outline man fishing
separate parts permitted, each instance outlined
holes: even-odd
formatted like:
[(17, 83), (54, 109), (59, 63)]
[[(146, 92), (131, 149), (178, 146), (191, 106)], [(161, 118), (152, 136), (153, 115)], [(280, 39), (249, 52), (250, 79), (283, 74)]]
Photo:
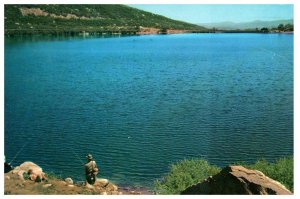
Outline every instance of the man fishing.
[(10, 171), (14, 169), (14, 168), (11, 164), (6, 162), (5, 155), (4, 158), (4, 173), (8, 173)]
[(87, 163), (85, 165), (86, 180), (87, 182), (88, 183), (92, 185), (94, 184), (96, 180), (96, 176), (98, 173), (98, 168), (96, 163), (93, 159), (92, 155), (90, 154), (89, 153), (86, 157), (87, 159)]

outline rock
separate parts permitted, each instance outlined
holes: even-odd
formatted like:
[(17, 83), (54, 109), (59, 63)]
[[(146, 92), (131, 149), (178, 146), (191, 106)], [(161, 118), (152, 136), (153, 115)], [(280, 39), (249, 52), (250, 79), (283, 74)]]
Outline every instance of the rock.
[(7, 180), (10, 180), (10, 176), (5, 176), (6, 181)]
[(22, 163), (19, 167), (20, 170), (24, 170), (26, 172), (30, 169), (32, 169), (34, 171), (42, 172), (42, 168), (35, 164), (36, 163), (30, 162), (26, 162)]
[(67, 184), (72, 185), (73, 184), (73, 180), (70, 178), (66, 178), (65, 181)]
[(117, 191), (113, 191), (112, 190), (111, 195), (119, 195), (119, 192)]
[(109, 181), (106, 179), (96, 179), (95, 183), (94, 184), (95, 187), (104, 187), (108, 185)]
[(94, 189), (94, 186), (89, 184), (90, 183), (86, 183), (85, 187), (86, 185), (86, 188), (90, 189)]
[(25, 180), (23, 174), (26, 172), (23, 170), (19, 170), (17, 174), (20, 180), (24, 181)]
[(51, 184), (45, 184), (44, 183), (43, 188), (47, 188), (53, 185)]
[(19, 172), (20, 168), (18, 165), (16, 168), (15, 166), (15, 168), (12, 172), (13, 174), (17, 174)]
[(180, 193), (186, 195), (191, 195), (198, 194), (196, 195), (206, 194), (204, 195), (211, 194), (219, 195), (222, 194), (227, 194), (234, 195), (232, 194), (243, 195), (253, 195), (251, 194), (260, 195), (288, 195), (292, 194), (291, 192), (278, 182), (266, 176), (260, 171), (247, 169), (241, 166), (228, 166), (219, 173), (195, 185), (190, 186), (185, 190)]
[(143, 193), (136, 191), (130, 191), (129, 193), (132, 195), (141, 195)]
[(115, 185), (109, 182), (106, 186), (105, 189), (108, 191), (117, 191), (118, 189), (119, 188)]
[(60, 184), (65, 185), (67, 185), (67, 182), (63, 181), (60, 181)]
[(105, 192), (101, 192), (100, 195), (107, 195), (107, 192), (103, 191)]
[(34, 181), (38, 179), (39, 179), (38, 181), (45, 179), (45, 175), (42, 171), (42, 168), (32, 162), (25, 162), (18, 166), (12, 171), (13, 174), (17, 174), (18, 175), (20, 180), (24, 181), (24, 177), (23, 174), (26, 173), (30, 172), (29, 179), (33, 180)]
[(70, 188), (74, 188), (75, 186), (72, 184), (68, 184), (69, 189)]

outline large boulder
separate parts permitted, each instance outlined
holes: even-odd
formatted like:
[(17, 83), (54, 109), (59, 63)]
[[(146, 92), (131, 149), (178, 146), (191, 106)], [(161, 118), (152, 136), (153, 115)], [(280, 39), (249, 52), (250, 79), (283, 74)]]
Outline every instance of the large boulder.
[(228, 166), (219, 173), (206, 179), (204, 181), (192, 186), (181, 192), (181, 194), (186, 195), (217, 194), (215, 195), (223, 194), (227, 194), (231, 195), (235, 194), (244, 195), (253, 195), (251, 194), (260, 195), (288, 195), (292, 194), (291, 192), (278, 182), (266, 176), (260, 171), (247, 169), (241, 166)]
[(19, 166), (15, 167), (12, 171), (13, 174), (17, 174), (22, 181), (24, 181), (23, 173), (27, 173), (29, 174), (29, 178), (34, 181), (37, 179), (35, 178), (45, 179), (45, 175), (42, 170), (43, 169), (34, 163), (32, 162), (24, 162)]
[(35, 164), (36, 163), (30, 162), (26, 162), (22, 163), (19, 167), (15, 168), (21, 170), (28, 172), (30, 169), (35, 171), (42, 172), (42, 168)]

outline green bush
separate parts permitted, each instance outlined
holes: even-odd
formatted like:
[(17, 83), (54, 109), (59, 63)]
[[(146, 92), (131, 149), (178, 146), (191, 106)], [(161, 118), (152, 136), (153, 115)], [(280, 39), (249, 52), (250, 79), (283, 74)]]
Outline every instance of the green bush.
[(254, 164), (250, 165), (242, 165), (245, 167), (252, 169), (258, 170), (262, 172), (267, 176), (283, 184), (285, 187), (293, 192), (293, 157), (285, 157), (287, 158), (283, 158), (279, 159), (273, 163), (268, 163), (265, 159), (259, 160)]
[(157, 180), (155, 183), (155, 192), (158, 194), (178, 194), (184, 190), (188, 187), (201, 181), (212, 175), (217, 174), (220, 170), (220, 168), (211, 165), (206, 161), (202, 159), (194, 159), (190, 160), (184, 160), (172, 165), (170, 171), (161, 181)]
[[(208, 177), (217, 174), (221, 170), (219, 167), (211, 165), (206, 161), (202, 159), (193, 159), (191, 160), (186, 160), (180, 161), (175, 164), (171, 165), (170, 172), (160, 180), (156, 180), (155, 183), (154, 190), (156, 194), (179, 194), (188, 187), (202, 181)], [(253, 164), (240, 163), (236, 163), (233, 165), (241, 165), (247, 168), (252, 169), (258, 170), (262, 172), (267, 176), (283, 184), (287, 188), (293, 192), (293, 157), (287, 157), (279, 159), (273, 163), (268, 162), (264, 159), (260, 160)]]

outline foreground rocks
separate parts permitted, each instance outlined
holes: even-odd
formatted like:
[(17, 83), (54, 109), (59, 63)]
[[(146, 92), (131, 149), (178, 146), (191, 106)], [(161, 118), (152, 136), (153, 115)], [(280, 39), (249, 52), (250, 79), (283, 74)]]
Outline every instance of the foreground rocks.
[(260, 171), (247, 169), (241, 166), (228, 166), (219, 173), (206, 179), (206, 180), (190, 187), (183, 191), (181, 194), (186, 195), (191, 195), (198, 194), (196, 195), (206, 194), (204, 195), (213, 194), (217, 195), (222, 194), (227, 194), (234, 195), (232, 194), (247, 195), (288, 195), (292, 194), (291, 192), (278, 182), (266, 176)]
[[(72, 178), (60, 179), (54, 177), (50, 177), (45, 174), (47, 179), (39, 182), (34, 181), (29, 178), (24, 178), (30, 169), (31, 170), (37, 173), (43, 173), (42, 168), (32, 162), (25, 162), (13, 170), (5, 174), (4, 181), (4, 192), (7, 196), (8, 194), (19, 195), (17, 194), (26, 195), (36, 195), (40, 194), (43, 195), (56, 194), (62, 195), (83, 194), (88, 195), (92, 194), (107, 195), (120, 195), (124, 192), (119, 191), (117, 186), (106, 179), (97, 179), (94, 185), (80, 185), (73, 182)], [(124, 194), (130, 194), (129, 192)]]

